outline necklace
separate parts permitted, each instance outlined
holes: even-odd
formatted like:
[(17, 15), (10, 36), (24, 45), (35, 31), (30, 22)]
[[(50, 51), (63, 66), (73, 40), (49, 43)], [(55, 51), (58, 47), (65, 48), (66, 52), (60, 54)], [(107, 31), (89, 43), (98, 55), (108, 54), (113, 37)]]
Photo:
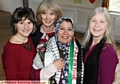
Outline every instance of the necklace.
[(20, 37), (15, 36), (16, 40), (17, 43), (22, 44), (23, 44), (25, 49), (28, 50), (32, 51), (30, 50), (32, 50), (32, 46), (31, 41), (30, 43), (28, 37), (27, 39), (23, 41), (18, 38)]
[(32, 50), (32, 46), (30, 42), (27, 43), (29, 44), (23, 43), (24, 44), (24, 48), (27, 50), (31, 50), (30, 51)]

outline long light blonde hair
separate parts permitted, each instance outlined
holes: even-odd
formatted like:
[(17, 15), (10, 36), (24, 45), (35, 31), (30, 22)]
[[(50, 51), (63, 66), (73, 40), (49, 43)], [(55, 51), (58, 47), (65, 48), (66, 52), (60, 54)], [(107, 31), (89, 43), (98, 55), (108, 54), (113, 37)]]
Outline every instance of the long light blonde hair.
[(89, 23), (93, 16), (94, 16), (99, 13), (103, 13), (108, 23), (108, 27), (103, 37), (106, 37), (106, 43), (112, 43), (114, 47), (116, 46), (115, 43), (115, 41), (112, 28), (112, 24), (111, 17), (108, 10), (104, 7), (98, 7), (94, 9), (89, 16), (88, 19), (87, 29), (84, 37), (82, 43), (82, 44), (85, 49), (87, 45), (88, 47), (88, 44), (92, 35), (91, 35), (89, 27)]

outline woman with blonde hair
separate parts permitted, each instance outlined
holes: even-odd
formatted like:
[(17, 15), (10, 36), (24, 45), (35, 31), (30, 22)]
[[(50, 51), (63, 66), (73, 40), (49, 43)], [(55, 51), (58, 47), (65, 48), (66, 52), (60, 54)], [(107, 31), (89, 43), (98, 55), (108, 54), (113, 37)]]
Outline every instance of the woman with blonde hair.
[(36, 14), (36, 17), (39, 24), (37, 27), (37, 29), (36, 33), (32, 36), (32, 40), (37, 51), (37, 53), (33, 61), (33, 69), (31, 71), (31, 79), (36, 79), (34, 80), (40, 79), (39, 75), (41, 68), (40, 70), (40, 66), (39, 61), (41, 61), (40, 59), (41, 57), (42, 61), (45, 59), (42, 59), (44, 55), (46, 47), (46, 44), (50, 37), (52, 37), (55, 33), (55, 25), (57, 21), (61, 16), (62, 18), (62, 13), (60, 7), (52, 0), (43, 0), (38, 7)]
[(118, 62), (118, 59), (115, 47), (115, 42), (112, 30), (112, 26), (111, 17), (107, 9), (103, 7), (97, 7), (97, 8), (93, 10), (89, 16), (88, 22), (88, 26), (82, 44), (85, 50), (84, 53), (84, 79), (83, 83), (86, 84), (112, 84), (114, 79), (114, 77), (116, 66)]
[(62, 17), (62, 13), (60, 8), (59, 5), (58, 5), (52, 0), (43, 0), (40, 4), (37, 9), (36, 16), (36, 18), (39, 24), (38, 24), (36, 33), (32, 36), (32, 39), (35, 47), (36, 49), (37, 45), (42, 43), (42, 44), (46, 42), (47, 39), (48, 41), (49, 37), (52, 37), (50, 36), (54, 35), (55, 28), (55, 24), (57, 20), (61, 17)]

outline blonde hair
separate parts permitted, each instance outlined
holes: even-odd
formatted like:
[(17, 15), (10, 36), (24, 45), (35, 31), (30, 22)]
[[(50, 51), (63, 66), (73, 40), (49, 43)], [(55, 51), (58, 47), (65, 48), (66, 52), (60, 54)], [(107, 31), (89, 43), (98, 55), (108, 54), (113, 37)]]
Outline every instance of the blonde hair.
[(99, 13), (103, 13), (108, 23), (108, 27), (103, 37), (107, 38), (106, 39), (106, 43), (111, 43), (115, 46), (113, 47), (117, 46), (115, 45), (115, 41), (114, 36), (112, 30), (112, 24), (111, 17), (108, 10), (104, 7), (98, 7), (92, 11), (88, 18), (87, 30), (86, 31), (84, 38), (82, 42), (83, 47), (86, 48), (86, 45), (87, 47), (91, 37), (91, 35), (89, 27), (89, 22), (93, 16), (94, 16)]
[(56, 16), (56, 18), (54, 23), (54, 25), (61, 16), (62, 18), (62, 12), (59, 6), (60, 5), (58, 5), (52, 0), (43, 0), (40, 4), (37, 9), (36, 16), (37, 21), (42, 24), (41, 14), (47, 10), (49, 10), (53, 12)]

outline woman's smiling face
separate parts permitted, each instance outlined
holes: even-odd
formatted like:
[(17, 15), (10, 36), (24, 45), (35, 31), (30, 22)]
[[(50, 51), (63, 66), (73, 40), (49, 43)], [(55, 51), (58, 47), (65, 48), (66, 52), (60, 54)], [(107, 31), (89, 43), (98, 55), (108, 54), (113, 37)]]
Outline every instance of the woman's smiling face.
[(58, 39), (61, 43), (65, 44), (69, 42), (70, 42), (70, 41), (72, 38), (74, 33), (73, 30), (71, 22), (69, 21), (64, 20), (60, 25), (59, 29), (58, 30)]
[(89, 27), (90, 31), (93, 36), (94, 39), (94, 37), (97, 38), (102, 38), (104, 34), (108, 27), (108, 23), (106, 19), (106, 18), (103, 13), (99, 13), (94, 16), (92, 18), (89, 23)]

